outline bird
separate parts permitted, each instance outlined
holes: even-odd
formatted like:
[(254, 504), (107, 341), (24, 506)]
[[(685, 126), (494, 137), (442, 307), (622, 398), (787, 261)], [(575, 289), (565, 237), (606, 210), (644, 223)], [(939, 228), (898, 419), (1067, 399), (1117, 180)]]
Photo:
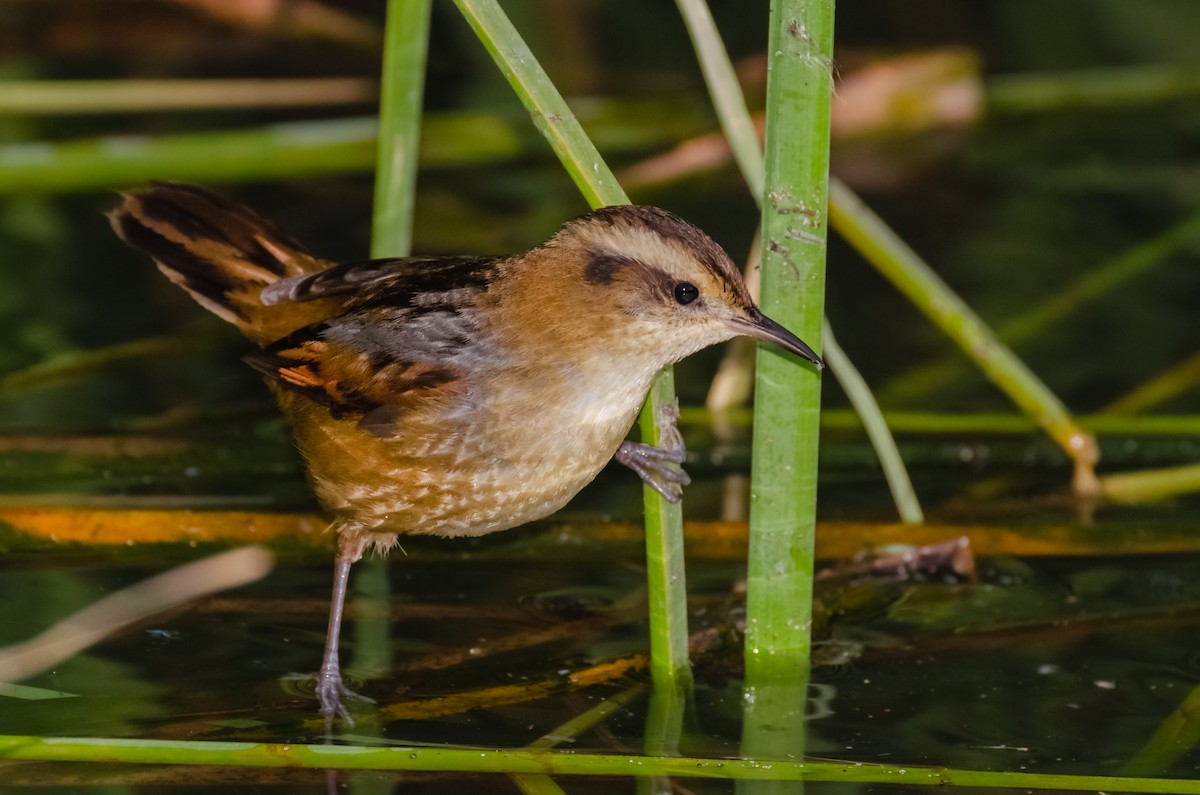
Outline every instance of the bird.
[(509, 256), (420, 256), (335, 263), (319, 258), (259, 213), (211, 189), (185, 183), (158, 182), (123, 193), (108, 217), (118, 237), (150, 257), (162, 273), (203, 307), (238, 328), (256, 347), (243, 360), (262, 374), (290, 426), (312, 487), (338, 538), (326, 645), (314, 688), (328, 726), (337, 716), (352, 726), (347, 700), (363, 698), (344, 684), (339, 665), (339, 636), (350, 568), (369, 550), (387, 552), (402, 535), (477, 536), (514, 527), (555, 513), (615, 458), (674, 503), (686, 483), (683, 440), (673, 426), (678, 411), (667, 406), (658, 419), (667, 426), (660, 447), (626, 439), (658, 371), (697, 351), (739, 335), (768, 341), (822, 369), (823, 363), (812, 347), (759, 310), (731, 258), (706, 233), (667, 210), (645, 205), (609, 205), (567, 222), (540, 246)]

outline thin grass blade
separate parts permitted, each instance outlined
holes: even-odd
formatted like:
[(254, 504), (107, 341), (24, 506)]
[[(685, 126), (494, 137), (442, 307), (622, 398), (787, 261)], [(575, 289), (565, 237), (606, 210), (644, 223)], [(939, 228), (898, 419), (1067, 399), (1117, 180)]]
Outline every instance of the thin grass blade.
[[(591, 207), (629, 203), (625, 193), (555, 86), (495, 0), (454, 0), (530, 114), (536, 127), (542, 132)], [(686, 585), (682, 557), (682, 516), (680, 506), (668, 503), (650, 487), (644, 488), (648, 567), (652, 569), (649, 592), (651, 628), (652, 671), (657, 685), (674, 688), (691, 678), (687, 647)], [(658, 376), (641, 414), (640, 427), (643, 441), (657, 445), (664, 434), (660, 419), (676, 399), (670, 367)]]

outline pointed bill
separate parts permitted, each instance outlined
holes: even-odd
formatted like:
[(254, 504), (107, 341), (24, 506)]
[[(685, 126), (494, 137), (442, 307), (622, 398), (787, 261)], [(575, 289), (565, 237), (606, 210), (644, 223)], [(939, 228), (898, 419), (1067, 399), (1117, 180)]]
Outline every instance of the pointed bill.
[(731, 324), (738, 334), (775, 343), (782, 348), (811, 362), (821, 371), (824, 367), (824, 363), (816, 353), (802, 340), (786, 328), (763, 314), (758, 309), (753, 309), (748, 318), (735, 318)]

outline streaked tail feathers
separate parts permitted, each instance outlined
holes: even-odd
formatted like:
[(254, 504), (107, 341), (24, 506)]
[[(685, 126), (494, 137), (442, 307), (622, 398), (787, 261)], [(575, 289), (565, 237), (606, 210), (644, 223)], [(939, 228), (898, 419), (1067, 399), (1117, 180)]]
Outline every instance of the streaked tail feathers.
[(259, 344), (275, 340), (296, 325), (281, 319), (282, 307), (265, 307), (259, 297), (263, 288), (279, 280), (324, 270), (330, 264), (317, 258), (252, 210), (210, 191), (192, 185), (158, 182), (149, 188), (122, 194), (122, 204), (108, 215), (114, 229), (123, 240), (153, 257), (159, 269), (209, 311), (235, 325)]

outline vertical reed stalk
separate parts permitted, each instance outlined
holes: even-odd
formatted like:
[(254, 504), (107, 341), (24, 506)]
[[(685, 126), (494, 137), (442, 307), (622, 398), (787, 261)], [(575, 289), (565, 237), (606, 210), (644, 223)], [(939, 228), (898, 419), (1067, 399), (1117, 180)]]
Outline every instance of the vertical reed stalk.
[[(742, 753), (782, 758), (803, 753), (803, 724), (809, 665), (820, 387), (820, 378), (809, 368), (768, 346), (760, 346), (756, 380), (746, 638), (746, 706)], [(834, 0), (772, 0), (769, 38), (763, 212), (762, 304), (764, 311), (820, 349), (823, 313)]]
[(376, 168), (374, 209), (372, 225), (371, 256), (376, 258), (407, 256), (411, 249), (413, 208), (416, 189), (417, 159), (420, 131), (431, 0), (388, 0), (379, 118), (378, 158)]
[[(676, 0), (691, 37), (724, 134), (745, 181), (761, 210), (765, 178), (762, 149), (735, 72), (705, 0)], [(827, 321), (824, 327), (829, 340), (826, 363), (859, 414), (877, 455), (898, 511), (905, 523), (923, 523), (923, 513), (898, 449), (879, 408), (865, 381), (844, 351), (833, 342), (832, 330)], [(757, 292), (753, 273), (747, 273), (747, 282), (753, 295)], [(756, 245), (762, 246), (758, 235)], [(731, 371), (722, 363), (725, 372)]]
[(760, 200), (765, 177), (762, 150), (757, 132), (749, 112), (731, 61), (705, 0), (675, 0), (688, 31), (724, 135), (740, 171), (756, 200)]
[[(592, 207), (629, 203), (627, 197), (567, 104), (495, 0), (455, 0), (456, 4), (531, 115), (536, 127), (546, 137), (563, 165)], [(679, 506), (667, 503), (655, 491), (645, 488), (650, 617), (651, 667), (656, 687), (678, 689), (690, 682), (690, 669), (687, 652), (686, 584), (683, 566), (682, 518)], [(662, 437), (661, 419), (675, 402), (673, 376), (669, 367), (658, 376), (640, 418), (642, 440), (656, 445)]]

